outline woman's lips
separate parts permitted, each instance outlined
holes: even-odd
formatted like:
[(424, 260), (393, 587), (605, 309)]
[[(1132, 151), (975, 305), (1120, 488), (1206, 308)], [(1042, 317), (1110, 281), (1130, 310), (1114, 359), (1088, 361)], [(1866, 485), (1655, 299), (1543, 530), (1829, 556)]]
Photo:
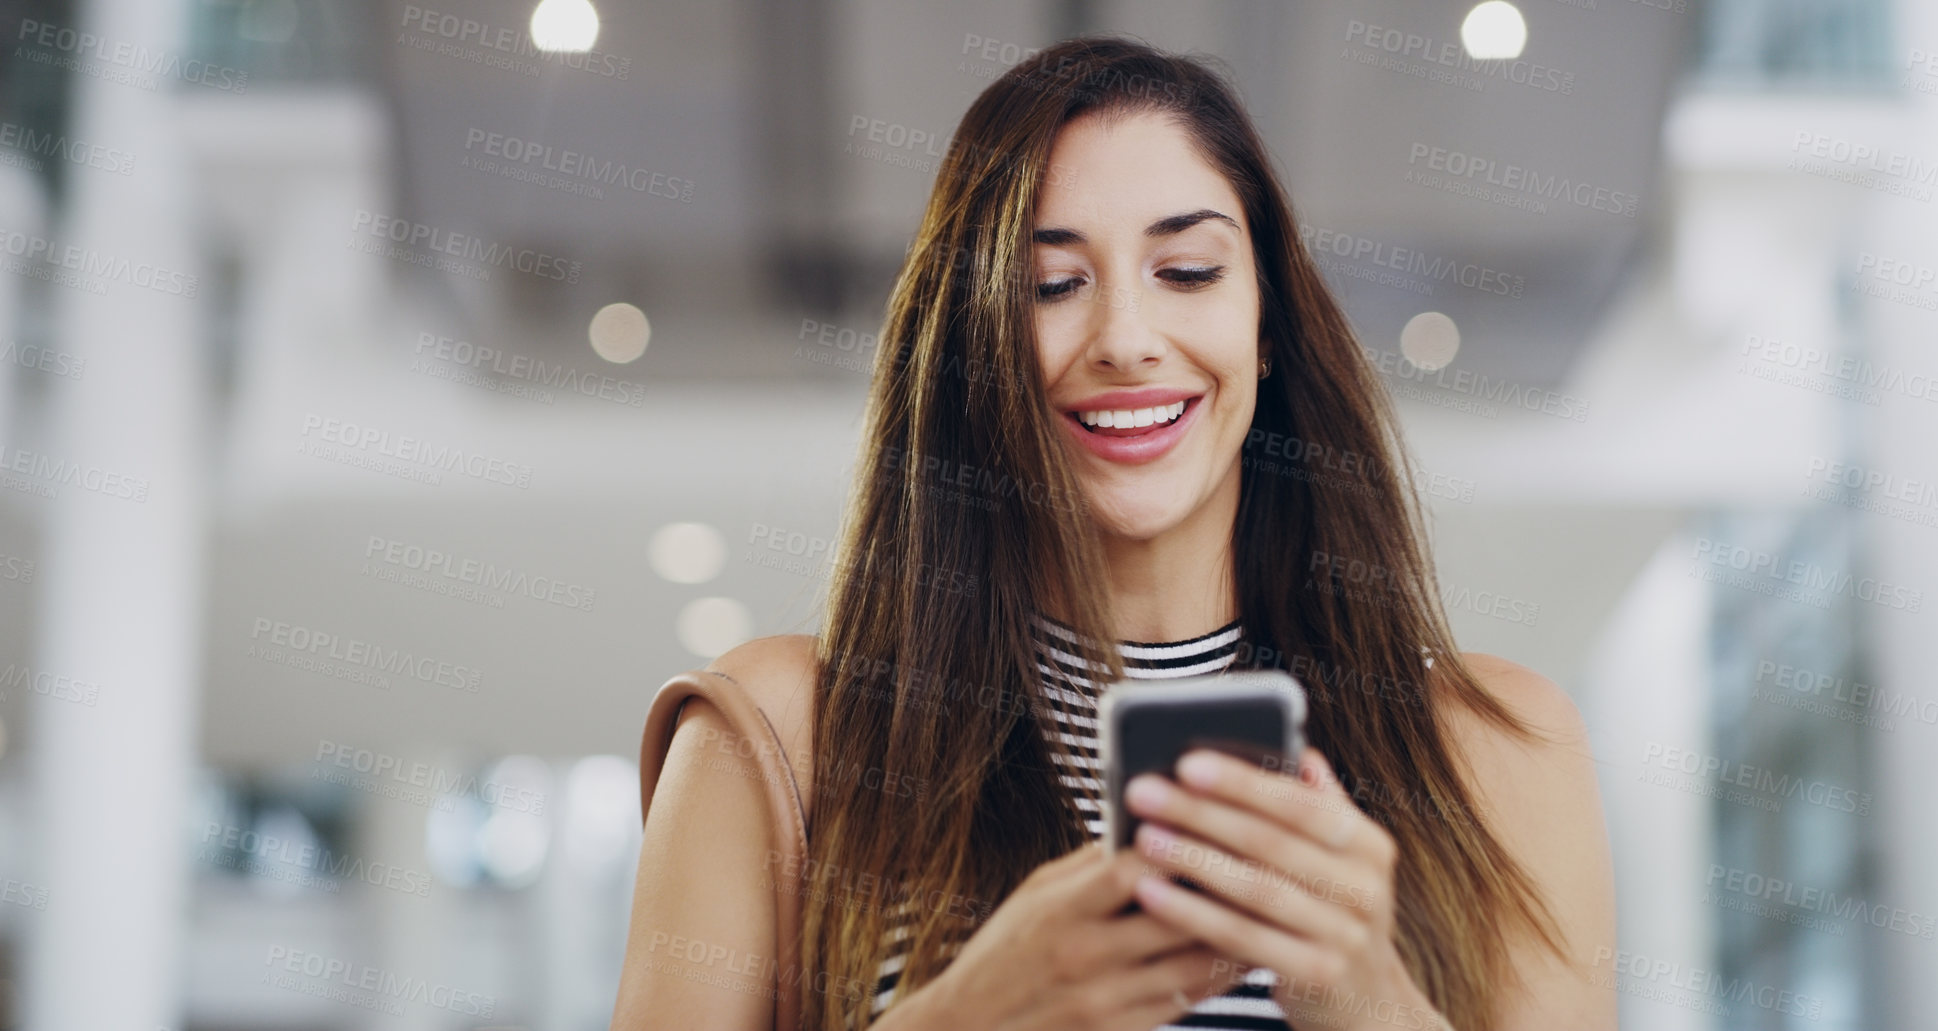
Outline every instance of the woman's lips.
[(1090, 452), (1105, 460), (1125, 464), (1143, 464), (1159, 458), (1175, 446), (1195, 420), (1202, 397), (1188, 398), (1184, 411), (1175, 419), (1165, 424), (1143, 427), (1087, 428), (1072, 411), (1064, 413), (1064, 422), (1069, 432)]

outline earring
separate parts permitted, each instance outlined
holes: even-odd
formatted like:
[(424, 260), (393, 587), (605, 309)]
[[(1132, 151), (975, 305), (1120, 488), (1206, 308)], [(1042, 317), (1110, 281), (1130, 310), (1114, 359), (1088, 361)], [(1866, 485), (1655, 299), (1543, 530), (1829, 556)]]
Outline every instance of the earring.
[(1269, 376), (1270, 370), (1270, 357), (1260, 360), (1259, 367), (1259, 378), (1263, 379)]

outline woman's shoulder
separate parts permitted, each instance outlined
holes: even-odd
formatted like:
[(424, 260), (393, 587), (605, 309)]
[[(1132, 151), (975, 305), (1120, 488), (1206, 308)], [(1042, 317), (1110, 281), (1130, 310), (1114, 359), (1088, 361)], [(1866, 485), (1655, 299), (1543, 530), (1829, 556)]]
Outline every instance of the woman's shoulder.
[(806, 634), (786, 634), (752, 639), (729, 650), (708, 663), (704, 669), (724, 676), (741, 686), (772, 722), (801, 791), (804, 808), (810, 799), (813, 749), (813, 712), (814, 686), (817, 674), (816, 637)]
[[(653, 785), (642, 836), (624, 965), (611, 1023), (612, 1028), (662, 1027), (766, 1028), (773, 1020), (772, 994), (719, 991), (719, 978), (695, 980), (691, 964), (674, 962), (664, 947), (669, 930), (749, 958), (775, 955), (784, 919), (773, 890), (778, 871), (774, 863), (788, 845), (774, 819), (763, 765), (735, 734), (740, 728), (704, 696), (694, 696), (680, 709), (659, 778)], [(813, 638), (787, 635), (748, 642), (714, 659), (705, 668), (738, 684), (775, 727), (806, 806), (811, 765), (807, 763), (814, 663)]]
[(1480, 653), (1462, 653), (1462, 662), (1484, 689), (1533, 732), (1532, 736), (1514, 733), (1460, 704), (1447, 705), (1447, 724), (1464, 769), (1465, 781), (1482, 821), (1530, 876), (1564, 935), (1568, 965), (1559, 965), (1523, 934), (1509, 945), (1516, 966), (1530, 985), (1502, 1000), (1499, 1024), (1506, 1028), (1554, 1026), (1611, 1026), (1611, 1004), (1582, 980), (1596, 948), (1613, 947), (1615, 930), (1612, 863), (1595, 763), (1585, 722), (1575, 701), (1549, 678), (1512, 661)]
[[(1523, 665), (1495, 655), (1476, 652), (1462, 652), (1462, 663), (1488, 693), (1518, 717), (1548, 737), (1558, 737), (1567, 742), (1579, 741), (1585, 746), (1585, 727), (1578, 707), (1571, 697), (1549, 678)], [(1491, 729), (1495, 725), (1479, 719), (1477, 714), (1462, 712)]]
[(1485, 809), (1531, 818), (1544, 807), (1565, 804), (1561, 792), (1577, 793), (1595, 788), (1594, 769), (1585, 723), (1574, 700), (1548, 677), (1510, 660), (1484, 653), (1462, 652), (1461, 662), (1483, 689), (1533, 733), (1525, 736), (1502, 726), (1458, 701), (1442, 707), (1452, 742), (1465, 765), (1470, 788)]

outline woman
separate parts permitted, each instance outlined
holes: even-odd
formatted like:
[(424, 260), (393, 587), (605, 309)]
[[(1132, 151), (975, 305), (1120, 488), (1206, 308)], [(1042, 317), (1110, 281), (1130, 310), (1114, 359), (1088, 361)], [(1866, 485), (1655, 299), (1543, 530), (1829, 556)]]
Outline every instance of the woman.
[[(1589, 956), (1613, 943), (1612, 877), (1592, 765), (1578, 713), (1548, 680), (1503, 660), (1456, 651), (1439, 607), (1405, 460), (1381, 387), (1297, 236), (1293, 212), (1231, 87), (1203, 66), (1123, 39), (1078, 39), (1054, 46), (993, 82), (965, 114), (889, 304), (865, 432), (822, 632), (752, 641), (711, 664), (752, 692), (779, 729), (811, 819), (802, 957), (818, 989), (805, 996), (803, 1025), (811, 1031), (1196, 1027), (1612, 1029), (1614, 998), (1590, 979)], [(707, 750), (726, 723), (704, 701), (683, 711), (648, 820), (615, 1028), (766, 1029), (771, 995), (716, 985), (658, 945), (679, 937), (686, 957), (775, 955), (767, 819), (759, 785)], [(1263, 770), (1205, 751), (1186, 755), (1175, 778), (1135, 780), (1129, 802), (1147, 821), (1137, 849), (1107, 859), (1096, 839), (1094, 691), (1112, 679), (1269, 666), (1290, 668), (1308, 690), (1310, 743), (1300, 775)], [(1165, 872), (1192, 878), (1205, 894), (1175, 889)]]

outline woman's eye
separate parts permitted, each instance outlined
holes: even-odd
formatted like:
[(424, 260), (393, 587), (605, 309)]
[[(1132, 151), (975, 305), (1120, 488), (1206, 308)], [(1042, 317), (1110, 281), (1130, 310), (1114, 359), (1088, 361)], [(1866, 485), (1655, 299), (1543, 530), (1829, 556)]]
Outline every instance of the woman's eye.
[(1221, 279), (1226, 271), (1224, 266), (1177, 268), (1164, 270), (1158, 274), (1167, 280), (1181, 285), (1194, 286), (1208, 285)]
[[(1156, 274), (1162, 279), (1188, 289), (1193, 289), (1214, 283), (1222, 279), (1226, 271), (1226, 266), (1208, 266), (1165, 269)], [(1051, 302), (1069, 295), (1085, 285), (1083, 279), (1074, 277), (1062, 280), (1040, 283), (1035, 287), (1039, 301)]]
[(1082, 284), (1082, 280), (1075, 278), (1037, 284), (1036, 291), (1039, 300), (1052, 301), (1068, 294)]

